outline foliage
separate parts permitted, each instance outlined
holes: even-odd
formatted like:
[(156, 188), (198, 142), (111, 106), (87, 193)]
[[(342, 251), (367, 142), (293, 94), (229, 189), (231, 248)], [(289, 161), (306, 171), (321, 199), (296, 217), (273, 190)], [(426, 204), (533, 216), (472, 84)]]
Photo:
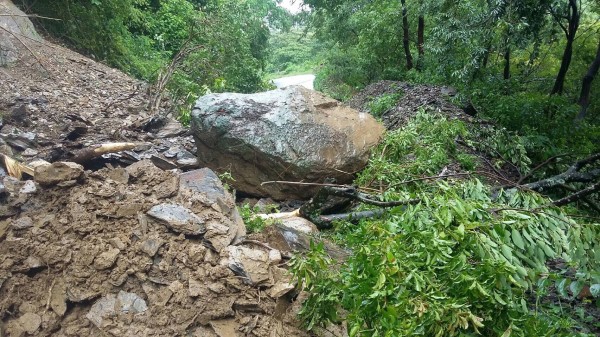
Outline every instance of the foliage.
[(247, 231), (250, 233), (256, 233), (260, 232), (268, 225), (266, 221), (256, 215), (260, 210), (256, 207), (252, 207), (246, 203), (239, 207), (238, 208), (246, 226)]
[(305, 31), (298, 27), (295, 27), (288, 31), (277, 31), (271, 34), (269, 45), (270, 54), (268, 60), (265, 71), (273, 78), (288, 75), (307, 73), (311, 73), (315, 71), (318, 65), (319, 60), (319, 56), (323, 51), (323, 47), (315, 38), (313, 33)]
[[(474, 139), (472, 132), (461, 122), (422, 112), (403, 129), (389, 133), (383, 143), (373, 154), (369, 165), (356, 182), (363, 187), (380, 180), (387, 189), (383, 200), (421, 199), (419, 204), (393, 208), (381, 219), (364, 220), (357, 225), (346, 222), (338, 224), (334, 238), (352, 252), (346, 261), (333, 261), (320, 245), (313, 245), (308, 255), (294, 259), (291, 264), (294, 275), (309, 295), (300, 313), (309, 329), (325, 323), (347, 320), (351, 336), (501, 336), (574, 336), (573, 321), (564, 319), (542, 307), (532, 307), (528, 302), (528, 293), (553, 275), (545, 265), (548, 260), (562, 258), (579, 271), (569, 296), (576, 296), (582, 284), (600, 284), (598, 257), (600, 225), (576, 221), (559, 209), (547, 206), (549, 200), (536, 193), (507, 190), (493, 193), (477, 179), (440, 181), (414, 181), (408, 185), (399, 183), (417, 176), (437, 174), (438, 170), (452, 160), (466, 155), (455, 145), (455, 138)], [(572, 281), (560, 279), (557, 284), (565, 288)]]
[(396, 106), (399, 100), (403, 96), (399, 93), (392, 93), (390, 94), (385, 94), (380, 96), (376, 98), (368, 104), (368, 108), (372, 115), (381, 118), (382, 114)]
[(253, 92), (261, 90), (267, 86), (261, 75), (266, 63), (269, 34), (272, 27), (289, 28), (288, 14), (271, 0), (251, 0), (247, 1), (221, 0), (194, 1), (190, 0), (168, 0), (162, 1), (140, 0), (96, 0), (91, 2), (80, 0), (34, 1), (27, 0), (24, 5), (36, 14), (60, 19), (39, 21), (48, 31), (84, 52), (145, 80), (151, 81), (155, 79), (160, 69), (168, 65), (171, 58), (187, 43), (199, 47), (185, 59), (169, 86), (176, 99), (187, 103), (208, 90), (219, 92), (224, 91)]

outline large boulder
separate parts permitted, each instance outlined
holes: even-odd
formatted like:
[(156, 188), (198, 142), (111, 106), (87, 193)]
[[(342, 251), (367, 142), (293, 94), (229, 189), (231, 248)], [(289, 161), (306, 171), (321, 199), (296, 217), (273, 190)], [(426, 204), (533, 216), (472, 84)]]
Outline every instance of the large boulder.
[(21, 41), (27, 44), (34, 40), (41, 41), (41, 38), (35, 29), (33, 25), (25, 13), (24, 13), (13, 4), (11, 0), (0, 0), (0, 66), (4, 66), (17, 60)]
[(267, 196), (279, 200), (292, 198), (303, 199), (310, 197), (315, 191), (315, 187), (289, 184), (260, 184), (267, 181), (291, 181), (314, 182), (335, 181), (339, 183), (351, 182), (354, 173), (362, 169), (367, 163), (370, 149), (380, 141), (385, 128), (368, 114), (359, 112), (317, 92), (298, 86), (291, 87), (255, 94), (241, 94), (229, 93), (205, 95), (198, 100), (192, 112), (192, 131), (196, 141), (199, 164), (220, 172), (229, 171), (235, 180), (231, 184), (240, 191), (257, 196)]

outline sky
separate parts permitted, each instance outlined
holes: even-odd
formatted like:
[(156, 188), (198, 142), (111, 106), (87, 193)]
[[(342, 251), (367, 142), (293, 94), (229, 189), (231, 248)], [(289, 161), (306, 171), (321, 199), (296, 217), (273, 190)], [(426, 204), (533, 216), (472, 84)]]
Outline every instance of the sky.
[(289, 11), (294, 14), (298, 13), (301, 9), (300, 8), (302, 4), (302, 0), (283, 0), (279, 5), (285, 8)]

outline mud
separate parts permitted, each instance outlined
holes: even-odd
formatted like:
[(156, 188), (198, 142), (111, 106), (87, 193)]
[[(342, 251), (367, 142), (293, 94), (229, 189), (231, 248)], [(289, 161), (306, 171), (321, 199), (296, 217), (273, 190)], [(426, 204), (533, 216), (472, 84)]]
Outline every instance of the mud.
[[(244, 336), (309, 336), (298, 327), (295, 315), (299, 306), (291, 300), (292, 281), (281, 263), (281, 252), (251, 243), (240, 243), (245, 231), (234, 204), (233, 198), (209, 172), (200, 170), (181, 174), (176, 171), (163, 171), (148, 161), (142, 161), (126, 168), (102, 169), (96, 172), (86, 171), (84, 181), (68, 188), (36, 186), (36, 191), (28, 194), (15, 192), (7, 199), (7, 206), (14, 215), (0, 219), (0, 307), (2, 336)], [(148, 213), (153, 207), (165, 204), (176, 205), (193, 213), (204, 226), (203, 232), (188, 232), (167, 226), (168, 221), (156, 219), (157, 209), (151, 217)], [(11, 191), (16, 191), (25, 182), (16, 182)]]

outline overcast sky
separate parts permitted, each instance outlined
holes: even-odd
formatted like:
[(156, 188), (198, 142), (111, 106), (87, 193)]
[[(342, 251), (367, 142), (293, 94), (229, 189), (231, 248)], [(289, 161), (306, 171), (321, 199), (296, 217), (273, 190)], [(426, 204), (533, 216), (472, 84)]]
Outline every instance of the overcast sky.
[(300, 12), (300, 8), (302, 4), (302, 0), (283, 0), (279, 5), (285, 8), (292, 13), (295, 14), (299, 12)]

